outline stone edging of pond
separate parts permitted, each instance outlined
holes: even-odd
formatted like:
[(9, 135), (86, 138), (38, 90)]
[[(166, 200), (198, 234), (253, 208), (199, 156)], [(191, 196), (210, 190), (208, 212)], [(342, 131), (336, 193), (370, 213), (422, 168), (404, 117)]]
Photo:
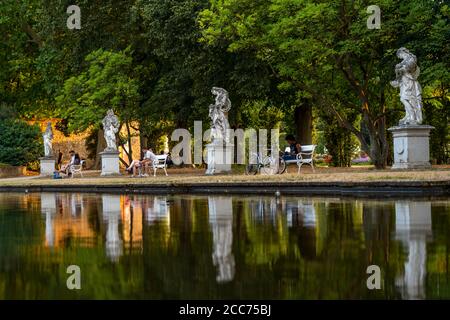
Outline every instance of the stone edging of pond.
[(141, 184), (137, 183), (129, 184), (96, 184), (32, 185), (4, 185), (0, 186), (0, 192), (60, 192), (105, 193), (168, 194), (232, 194), (253, 195), (257, 194), (272, 195), (279, 193), (285, 195), (307, 195), (369, 197), (395, 197), (434, 196), (445, 197), (450, 196), (450, 181), (383, 181), (361, 182), (303, 182), (241, 182), (201, 183), (181, 183)]

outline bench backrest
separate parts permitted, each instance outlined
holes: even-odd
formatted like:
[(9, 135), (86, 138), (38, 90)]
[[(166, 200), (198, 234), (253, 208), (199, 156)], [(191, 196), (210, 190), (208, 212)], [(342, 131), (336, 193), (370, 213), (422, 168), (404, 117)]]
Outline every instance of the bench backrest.
[(313, 153), (315, 149), (316, 145), (302, 145), (301, 148), (301, 152), (308, 153)]
[(156, 160), (158, 161), (157, 165), (161, 166), (165, 166), (166, 164), (167, 159), (168, 155), (156, 155)]
[(80, 160), (80, 163), (76, 165), (74, 164), (71, 166), (78, 167), (82, 168), (86, 161), (87, 160)]

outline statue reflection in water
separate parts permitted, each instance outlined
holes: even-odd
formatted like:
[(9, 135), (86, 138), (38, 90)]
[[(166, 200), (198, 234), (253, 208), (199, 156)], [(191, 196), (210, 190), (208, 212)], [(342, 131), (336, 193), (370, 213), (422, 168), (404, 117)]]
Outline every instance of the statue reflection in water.
[(123, 242), (120, 237), (119, 227), (121, 216), (121, 210), (120, 195), (102, 195), (103, 209), (103, 219), (106, 225), (106, 254), (109, 259), (114, 262), (117, 262), (123, 253)]
[(52, 193), (41, 193), (41, 212), (45, 217), (45, 232), (46, 246), (50, 247), (54, 247), (55, 243), (54, 223), (54, 219), (56, 212), (56, 194)]
[(209, 213), (209, 220), (213, 234), (213, 253), (212, 257), (213, 263), (217, 268), (217, 272), (216, 281), (219, 283), (229, 282), (233, 280), (235, 272), (235, 261), (232, 252), (233, 233), (232, 228), (233, 224), (232, 197), (227, 197), (214, 196), (208, 197)]
[(396, 279), (396, 285), (400, 288), (403, 299), (424, 299), (425, 295), (426, 259), (427, 254), (426, 249), (426, 242), (432, 236), (431, 202), (404, 202), (400, 201), (395, 203), (396, 217), (396, 228), (395, 232), (396, 238), (401, 241), (405, 249), (409, 254), (404, 266), (404, 274)]
[(161, 223), (169, 225), (170, 223), (170, 208), (168, 204), (167, 197), (159, 197), (154, 197), (152, 205), (149, 205), (146, 214), (146, 218), (147, 222), (151, 225), (157, 223)]

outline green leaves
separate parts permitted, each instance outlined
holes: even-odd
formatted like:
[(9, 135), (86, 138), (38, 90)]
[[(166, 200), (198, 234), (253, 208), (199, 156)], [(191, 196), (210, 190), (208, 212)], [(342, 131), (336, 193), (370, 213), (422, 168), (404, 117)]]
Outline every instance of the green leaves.
[(39, 128), (36, 124), (32, 126), (23, 121), (11, 119), (0, 119), (0, 163), (4, 163), (16, 166), (22, 166), (34, 161), (43, 154), (43, 147), (41, 139), (41, 133)]
[(136, 118), (139, 99), (140, 99), (138, 82), (135, 78), (135, 72), (131, 55), (130, 48), (123, 51), (115, 52), (100, 49), (91, 53), (86, 57), (87, 69), (77, 76), (69, 78), (65, 83), (61, 94), (55, 99), (60, 108), (62, 117), (69, 120), (68, 131), (77, 132), (83, 131), (91, 126), (98, 127), (108, 108), (113, 108), (123, 120), (129, 121)]

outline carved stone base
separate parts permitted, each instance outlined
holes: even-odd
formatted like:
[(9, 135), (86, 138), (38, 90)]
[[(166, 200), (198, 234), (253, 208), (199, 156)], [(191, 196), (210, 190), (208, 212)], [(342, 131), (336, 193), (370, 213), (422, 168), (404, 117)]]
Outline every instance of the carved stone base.
[(406, 125), (402, 126), (398, 126), (387, 129), (392, 132), (394, 143), (394, 163), (391, 169), (424, 169), (431, 168), (429, 156), (429, 138), (430, 132), (434, 127), (426, 125)]
[(231, 172), (231, 164), (233, 163), (234, 155), (233, 150), (234, 152), (234, 145), (228, 144), (230, 145), (214, 144), (209, 144), (206, 146), (207, 150), (207, 169), (205, 173), (207, 175), (213, 175), (219, 173), (227, 173)]
[(40, 158), (40, 175), (43, 176), (51, 176), (54, 174), (55, 170), (55, 165), (56, 161), (55, 158), (49, 157), (42, 157), (44, 158)]
[(100, 153), (102, 160), (102, 169), (101, 176), (109, 176), (120, 175), (119, 156), (120, 153), (116, 151), (116, 152), (112, 151), (114, 152), (102, 152)]

